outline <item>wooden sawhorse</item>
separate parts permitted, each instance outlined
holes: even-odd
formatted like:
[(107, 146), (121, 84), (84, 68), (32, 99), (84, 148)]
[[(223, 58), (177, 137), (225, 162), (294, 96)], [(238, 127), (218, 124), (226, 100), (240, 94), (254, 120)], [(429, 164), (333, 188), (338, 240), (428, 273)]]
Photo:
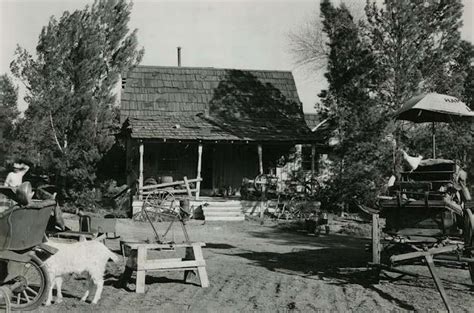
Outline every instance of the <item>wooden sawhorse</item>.
[[(203, 288), (209, 286), (209, 282), (206, 269), (206, 264), (202, 252), (202, 248), (206, 244), (202, 242), (179, 243), (171, 244), (149, 243), (134, 243), (123, 242), (123, 249), (130, 249), (131, 252), (125, 265), (136, 270), (136, 293), (145, 293), (145, 280), (146, 272), (155, 271), (184, 271), (184, 280), (185, 282), (190, 271), (197, 271), (201, 284)], [(185, 248), (185, 258), (147, 259), (148, 250), (173, 250), (176, 248)]]

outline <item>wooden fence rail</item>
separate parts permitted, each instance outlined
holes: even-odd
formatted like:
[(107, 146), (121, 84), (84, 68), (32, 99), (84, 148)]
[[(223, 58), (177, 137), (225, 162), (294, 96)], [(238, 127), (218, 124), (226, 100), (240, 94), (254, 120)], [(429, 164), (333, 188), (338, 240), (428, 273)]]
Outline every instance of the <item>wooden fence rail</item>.
[[(200, 188), (195, 188), (191, 189), (189, 185), (191, 183), (197, 183), (202, 181), (202, 178), (188, 179), (185, 176), (182, 181), (176, 181), (174, 182), (157, 184), (144, 186), (139, 189), (139, 196), (146, 196), (152, 194), (157, 194), (161, 193), (168, 192), (172, 194), (186, 194), (191, 197), (198, 194)], [(174, 187), (184, 187), (180, 189), (174, 189)]]

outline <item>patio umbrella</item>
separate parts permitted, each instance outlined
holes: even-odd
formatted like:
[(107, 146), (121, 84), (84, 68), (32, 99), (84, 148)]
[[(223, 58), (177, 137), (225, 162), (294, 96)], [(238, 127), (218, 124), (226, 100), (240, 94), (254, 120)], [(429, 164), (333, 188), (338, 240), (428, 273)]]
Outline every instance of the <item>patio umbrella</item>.
[(416, 96), (408, 100), (395, 114), (395, 118), (399, 120), (406, 120), (418, 123), (432, 122), (433, 154), (433, 158), (436, 158), (435, 137), (435, 122), (445, 122), (447, 123), (461, 121), (474, 121), (474, 112), (464, 103), (455, 97), (447, 95), (435, 93), (424, 93)]

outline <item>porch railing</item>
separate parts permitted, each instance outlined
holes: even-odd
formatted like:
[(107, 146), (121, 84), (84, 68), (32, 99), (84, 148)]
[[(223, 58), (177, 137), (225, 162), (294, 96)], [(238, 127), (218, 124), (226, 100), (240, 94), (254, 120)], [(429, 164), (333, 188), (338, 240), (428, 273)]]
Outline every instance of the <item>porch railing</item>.
[[(197, 183), (202, 181), (202, 178), (187, 179), (185, 176), (182, 181), (177, 181), (173, 182), (150, 185), (143, 186), (143, 187), (138, 189), (138, 196), (140, 200), (149, 195), (158, 193), (163, 192), (167, 192), (178, 195), (179, 194), (186, 195), (191, 198), (197, 198), (199, 194), (199, 188)], [(196, 182), (196, 187), (192, 189), (189, 185)]]

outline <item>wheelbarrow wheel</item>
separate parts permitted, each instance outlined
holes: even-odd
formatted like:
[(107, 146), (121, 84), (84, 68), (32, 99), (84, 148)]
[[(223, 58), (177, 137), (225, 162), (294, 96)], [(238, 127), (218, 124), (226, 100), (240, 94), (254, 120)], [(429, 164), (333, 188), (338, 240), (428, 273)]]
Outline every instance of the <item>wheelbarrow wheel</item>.
[[(470, 209), (466, 209), (464, 213), (464, 227), (463, 231), (464, 243), (465, 248), (467, 257), (473, 257), (474, 255), (473, 251), (474, 239), (474, 215)], [(468, 262), (468, 267), (472, 283), (474, 284), (474, 262)]]
[(16, 262), (17, 264), (18, 275), (11, 281), (7, 285), (11, 292), (10, 303), (11, 301), (11, 309), (18, 311), (27, 311), (34, 310), (44, 302), (50, 288), (50, 281), (44, 268), (37, 260), (32, 259), (27, 263), (22, 263)]

